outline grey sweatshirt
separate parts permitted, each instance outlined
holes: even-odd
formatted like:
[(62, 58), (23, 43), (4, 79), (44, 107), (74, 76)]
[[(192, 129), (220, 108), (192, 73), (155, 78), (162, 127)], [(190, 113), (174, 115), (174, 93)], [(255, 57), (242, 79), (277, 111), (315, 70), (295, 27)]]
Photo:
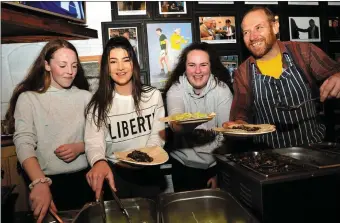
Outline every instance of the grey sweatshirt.
[(177, 113), (192, 112), (210, 113), (215, 111), (216, 117), (210, 121), (200, 125), (191, 133), (179, 133), (175, 135), (174, 150), (169, 154), (174, 158), (186, 166), (195, 168), (206, 169), (215, 165), (216, 163), (214, 157), (208, 154), (198, 153), (201, 152), (209, 153), (222, 145), (223, 136), (218, 134), (216, 136), (203, 130), (209, 130), (215, 127), (221, 127), (224, 122), (229, 120), (229, 115), (233, 97), (228, 85), (221, 86), (216, 83), (213, 75), (210, 75), (207, 85), (199, 95), (195, 95), (193, 88), (188, 81), (185, 74), (179, 78), (179, 83), (172, 86), (167, 93), (167, 105), (168, 115), (172, 115)]
[(70, 89), (60, 89), (50, 86), (48, 90), (44, 93), (39, 93), (30, 91), (20, 94), (16, 106), (14, 115), (15, 119), (15, 131), (13, 139), (16, 147), (16, 152), (21, 165), (25, 159), (32, 157), (37, 157), (38, 161), (43, 172), (47, 175), (52, 175), (64, 173), (70, 173), (85, 169), (88, 165), (85, 154), (80, 155), (74, 161), (67, 163), (57, 157), (54, 152), (58, 147), (64, 144), (84, 142), (84, 131), (85, 125), (84, 110), (91, 97), (90, 92), (73, 87)]

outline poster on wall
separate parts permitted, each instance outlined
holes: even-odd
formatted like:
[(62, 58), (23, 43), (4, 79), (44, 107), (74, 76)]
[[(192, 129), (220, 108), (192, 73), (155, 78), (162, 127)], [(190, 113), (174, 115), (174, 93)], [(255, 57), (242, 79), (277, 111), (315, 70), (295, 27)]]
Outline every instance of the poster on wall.
[(231, 81), (233, 84), (234, 77), (234, 73), (236, 70), (238, 66), (238, 55), (230, 55), (226, 56), (220, 56), (221, 63), (225, 66), (226, 70), (227, 68), (231, 77)]
[(330, 42), (340, 42), (340, 28), (339, 24), (340, 20), (340, 17), (329, 17), (328, 20), (328, 30)]
[(320, 24), (320, 20), (319, 17), (289, 17), (289, 21), (290, 39), (291, 41), (312, 42), (321, 42)]
[(160, 89), (164, 88), (166, 80), (171, 72), (174, 68), (178, 61), (178, 58), (182, 50), (192, 42), (192, 27), (190, 22), (168, 22), (164, 23), (148, 23), (146, 27), (147, 27), (147, 37), (148, 47), (149, 61), (150, 83), (151, 85)]
[(138, 44), (138, 38), (137, 27), (120, 27), (118, 28), (110, 28), (108, 29), (109, 39), (116, 36), (122, 36), (128, 39), (134, 50), (138, 59), (139, 62), (140, 60), (139, 61)]
[(233, 16), (220, 16), (216, 17), (199, 17), (200, 31), (200, 38), (201, 42), (214, 43), (212, 44), (219, 43), (236, 43), (236, 36), (235, 17)]
[(159, 14), (165, 14), (163, 15), (170, 14), (185, 14), (187, 13), (186, 2), (184, 1), (159, 1)]
[(124, 15), (146, 15), (146, 1), (119, 1), (117, 2), (118, 10), (118, 14), (119, 16)]

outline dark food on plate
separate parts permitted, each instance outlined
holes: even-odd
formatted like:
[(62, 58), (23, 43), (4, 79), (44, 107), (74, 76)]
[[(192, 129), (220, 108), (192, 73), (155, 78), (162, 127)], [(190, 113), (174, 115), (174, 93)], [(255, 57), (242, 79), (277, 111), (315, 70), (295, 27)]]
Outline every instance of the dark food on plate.
[(136, 150), (133, 151), (126, 156), (138, 162), (152, 162), (153, 160), (153, 158), (151, 157), (146, 153)]
[(260, 127), (253, 127), (242, 125), (235, 125), (237, 126), (232, 126), (231, 129), (239, 129), (244, 130), (250, 132), (256, 131), (260, 129)]

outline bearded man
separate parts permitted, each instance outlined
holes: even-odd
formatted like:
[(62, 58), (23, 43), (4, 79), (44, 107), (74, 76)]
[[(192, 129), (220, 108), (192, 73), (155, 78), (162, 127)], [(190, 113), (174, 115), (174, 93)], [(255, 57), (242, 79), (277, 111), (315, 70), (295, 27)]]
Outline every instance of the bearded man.
[[(276, 132), (254, 137), (255, 143), (261, 143), (273, 148), (281, 148), (305, 145), (322, 141), (325, 135), (325, 126), (318, 121), (316, 110), (315, 101), (307, 101), (319, 97), (321, 102), (330, 97), (340, 98), (340, 64), (329, 57), (320, 49), (311, 43), (301, 42), (282, 42), (276, 39), (276, 35), (279, 31), (279, 24), (275, 20), (274, 15), (268, 8), (260, 7), (255, 7), (245, 14), (241, 24), (244, 43), (252, 55), (235, 71), (234, 80), (234, 96), (230, 116), (231, 122), (224, 122), (224, 128), (233, 123), (272, 124), (276, 126)], [(275, 105), (288, 106), (297, 105), (306, 101), (300, 108), (293, 110), (286, 110)]]

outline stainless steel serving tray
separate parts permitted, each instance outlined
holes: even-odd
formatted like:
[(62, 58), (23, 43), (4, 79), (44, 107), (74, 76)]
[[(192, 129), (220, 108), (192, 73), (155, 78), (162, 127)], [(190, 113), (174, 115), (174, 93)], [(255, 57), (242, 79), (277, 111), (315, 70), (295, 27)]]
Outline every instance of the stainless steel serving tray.
[(160, 195), (158, 217), (158, 222), (167, 223), (196, 223), (200, 222), (215, 223), (239, 222), (246, 223), (257, 223), (258, 221), (239, 204), (229, 193), (216, 189), (217, 190), (209, 189), (166, 194)]
[(318, 168), (324, 168), (339, 167), (340, 165), (340, 154), (332, 153), (324, 151), (314, 150), (310, 148), (296, 147), (289, 147), (291, 148), (274, 149), (273, 152), (286, 156), (288, 156), (298, 160), (309, 165), (314, 166)]
[[(157, 216), (156, 203), (152, 200), (141, 198), (133, 198), (131, 199), (123, 199), (121, 200), (123, 204), (127, 210), (131, 218), (133, 223), (157, 223)], [(100, 206), (94, 202), (92, 203), (87, 203), (81, 210), (73, 211), (63, 211), (57, 213), (62, 219), (66, 223), (102, 223), (101, 211)], [(129, 223), (125, 217), (122, 213), (115, 201), (106, 201), (104, 202), (106, 217), (106, 223)], [(56, 221), (48, 214), (44, 220), (45, 223), (55, 223)]]

